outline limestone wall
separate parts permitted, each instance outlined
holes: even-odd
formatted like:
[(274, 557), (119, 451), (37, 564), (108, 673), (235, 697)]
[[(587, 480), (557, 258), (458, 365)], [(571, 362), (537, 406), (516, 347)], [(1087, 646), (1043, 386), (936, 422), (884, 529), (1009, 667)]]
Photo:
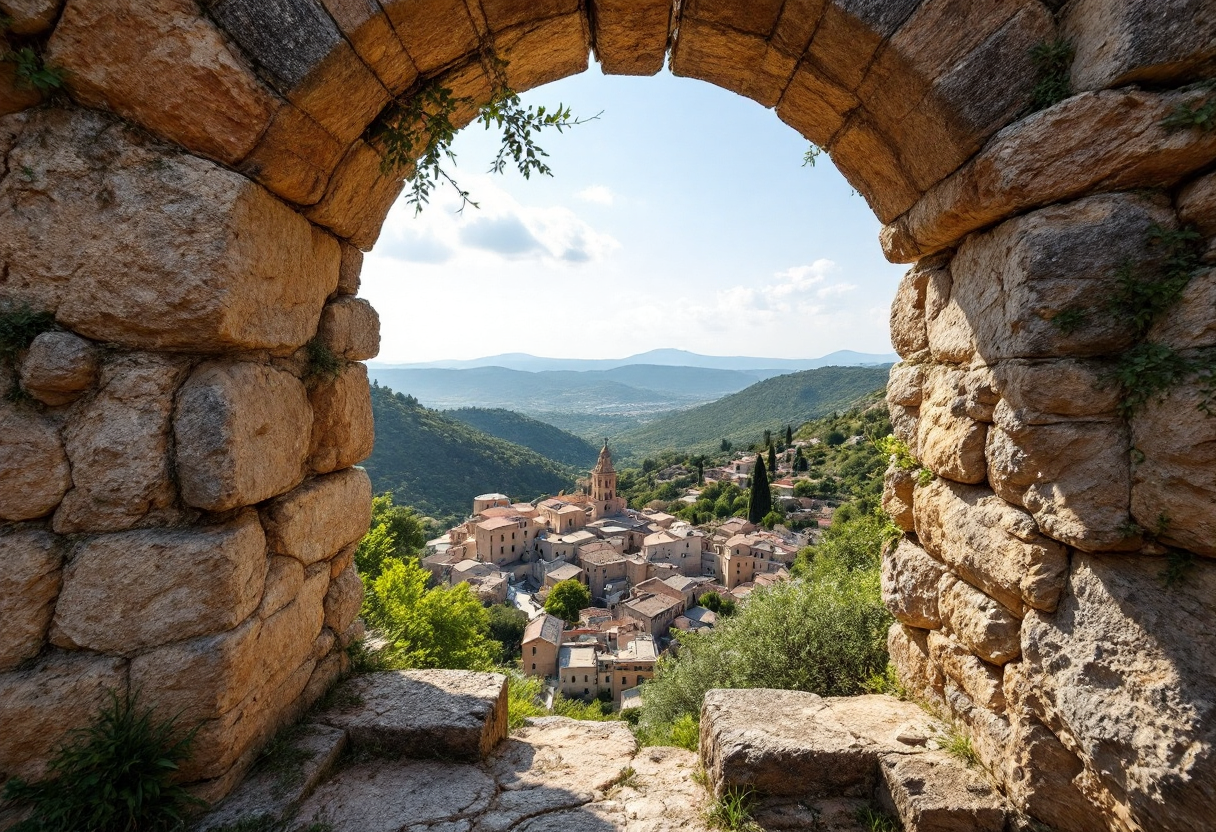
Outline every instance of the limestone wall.
[[(356, 298), (360, 253), (312, 225), (239, 174), (175, 149), (96, 111), (52, 107), (0, 118), (7, 174), (0, 182), (0, 241), (5, 309), (55, 310), (54, 324), (0, 367), (0, 462), (0, 725), (0, 774), (36, 777), (66, 730), (89, 720), (111, 691), (129, 690), (186, 724), (203, 723), (187, 778), (205, 781), (204, 793), (222, 793), (275, 728), (311, 702), (342, 669), (363, 591), (352, 564), (353, 547), (370, 522), (371, 481), (355, 464), (370, 453), (373, 431), (365, 360), (378, 351), (378, 320), (368, 303)], [(317, 372), (303, 346), (314, 338), (341, 360), (338, 374)]]
[[(1216, 574), (1216, 418), (1208, 416), (1216, 306), (1216, 131), (1176, 120), (1210, 106), (1216, 62), (1216, 11), (1211, 0), (682, 0), (1, 0), (0, 52), (29, 47), (62, 73), (57, 91), (21, 87), (17, 62), (0, 60), (0, 307), (46, 314), (54, 325), (1, 363), (0, 512), (0, 776), (38, 774), (65, 731), (86, 721), (110, 690), (138, 690), (150, 705), (204, 725), (188, 777), (211, 797), (225, 792), (273, 729), (299, 711), (339, 672), (361, 591), (350, 548), (367, 524), (371, 486), (355, 465), (372, 445), (365, 359), (377, 352), (377, 316), (357, 295), (360, 263), (403, 183), (383, 174), (375, 124), (393, 101), (433, 81), (468, 99), (454, 119), (465, 124), (499, 83), (521, 90), (586, 69), (589, 50), (609, 73), (652, 74), (664, 66), (750, 97), (824, 149), (885, 224), (880, 240), (889, 260), (913, 264), (892, 305), (892, 338), (904, 361), (891, 372), (892, 422), (925, 473), (892, 467), (884, 501), (907, 535), (885, 558), (884, 594), (897, 618), (890, 651), (907, 684), (958, 718), (996, 778), (1022, 808), (1059, 829), (1205, 829), (1216, 812), (1212, 656)], [(1194, 227), (1203, 262), (1176, 302), (1142, 316), (1152, 297), (1122, 303), (1127, 281), (1176, 276), (1178, 256), (1161, 234)], [(1063, 38), (1072, 43), (1071, 98), (1035, 113), (1036, 72), (1030, 49)], [(1111, 378), (1129, 354), (1162, 383), (1137, 400)], [(340, 374), (316, 373), (314, 338), (340, 359)]]

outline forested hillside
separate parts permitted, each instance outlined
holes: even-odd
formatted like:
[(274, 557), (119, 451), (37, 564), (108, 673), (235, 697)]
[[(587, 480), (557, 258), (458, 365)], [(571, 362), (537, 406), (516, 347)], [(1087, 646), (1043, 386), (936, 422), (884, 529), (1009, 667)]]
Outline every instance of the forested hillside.
[(371, 393), (377, 440), (372, 455), (365, 463), (376, 493), (391, 492), (397, 504), (411, 506), (424, 513), (446, 521), (469, 514), (474, 496), (488, 492), (503, 492), (514, 499), (527, 500), (572, 488), (577, 472), (530, 449), (483, 433), (460, 421), (421, 406), (414, 398), (374, 385)]
[(528, 448), (548, 458), (580, 470), (590, 468), (596, 462), (599, 447), (581, 438), (554, 426), (511, 410), (496, 408), (463, 408), (445, 411), (443, 415), (460, 421), (487, 434)]
[(616, 439), (623, 451), (634, 459), (672, 448), (687, 452), (715, 450), (725, 438), (738, 446), (755, 442), (765, 429), (782, 430), (789, 424), (797, 425), (839, 410), (846, 410), (865, 395), (886, 385), (889, 367), (827, 367), (779, 376), (765, 380), (717, 401), (674, 414), (620, 434)]

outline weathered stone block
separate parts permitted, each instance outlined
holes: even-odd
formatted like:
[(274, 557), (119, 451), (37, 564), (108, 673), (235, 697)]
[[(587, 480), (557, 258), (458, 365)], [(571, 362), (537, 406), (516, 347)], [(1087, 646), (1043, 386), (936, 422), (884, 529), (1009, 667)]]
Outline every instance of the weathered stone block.
[(931, 272), (926, 288), (925, 313), (928, 349), (934, 360), (941, 362), (964, 364), (973, 360), (976, 348), (973, 328), (960, 304), (953, 297), (953, 279), (947, 267)]
[(65, 569), (51, 634), (52, 642), (60, 646), (128, 656), (147, 648), (230, 629), (250, 615), (261, 601), (267, 571), (265, 536), (252, 511), (225, 525), (187, 529), (131, 531), (93, 537), (78, 545)]
[(369, 477), (363, 469), (351, 468), (340, 472), (314, 478), (295, 490), (275, 500), (260, 511), (272, 553), (296, 557), (307, 566), (330, 557), (344, 547), (359, 540), (370, 527), (372, 490)]
[(43, 530), (34, 528), (12, 527), (0, 532), (0, 621), (4, 621), (0, 633), (0, 672), (9, 670), (38, 655), (43, 646), (61, 584), (62, 549), (55, 537)]
[(690, 0), (682, 7), (683, 19), (698, 20), (761, 36), (768, 37), (777, 23), (783, 4), (780, 0), (762, 0), (742, 6), (729, 0)]
[(888, 404), (889, 411), (894, 435), (911, 449), (916, 449), (918, 445), (918, 434), (919, 408), (912, 408), (894, 404)]
[(173, 417), (179, 479), (183, 501), (192, 506), (218, 511), (256, 503), (284, 492), (301, 482), (313, 419), (304, 387), (295, 377), (270, 367), (244, 362), (206, 364), (197, 369), (180, 389)]
[(381, 0), (380, 4), (390, 19), (407, 52), (422, 75), (427, 76), (477, 50), (479, 36), (464, 0)]
[(767, 107), (776, 106), (795, 71), (798, 56), (788, 56), (770, 48), (765, 35), (751, 34), (698, 19), (685, 16), (681, 21), (671, 53), (671, 68), (674, 75), (698, 78), (753, 99)]
[[(1212, 311), (1216, 306), (1216, 269), (1208, 269), (1194, 274), (1182, 293), (1176, 305), (1160, 318), (1150, 331), (1146, 340), (1152, 343), (1165, 345), (1177, 351), (1212, 347), (1216, 345), (1216, 317)], [(1216, 216), (1216, 207), (1212, 212)]]
[(1071, 72), (1071, 85), (1078, 90), (1092, 90), (1138, 83), (1171, 85), (1208, 76), (1216, 69), (1216, 22), (1211, 5), (1203, 0), (1080, 0), (1069, 4), (1061, 20), (1061, 36), (1068, 38), (1075, 51)]
[(330, 179), (347, 149), (307, 114), (288, 102), (282, 102), (257, 145), (239, 166), (239, 170), (285, 200), (302, 205), (313, 205), (323, 197)]
[(1181, 103), (1200, 104), (1201, 92), (1151, 93), (1132, 88), (1078, 95), (1017, 122), (996, 135), (972, 161), (928, 191), (906, 215), (882, 230), (880, 237), (886, 256), (894, 262), (909, 262), (952, 245), (971, 232), (1034, 207), (1065, 201), (1098, 191), (1132, 190), (1143, 187), (1167, 187), (1206, 165), (1216, 151), (1216, 133), (1196, 130), (1169, 131), (1161, 124)]
[(476, 761), (488, 755), (507, 734), (507, 678), (499, 674), (452, 670), (415, 670), (411, 671), (385, 671), (353, 677), (346, 682), (347, 689), (362, 700), (362, 704), (334, 710), (321, 715), (318, 721), (346, 730), (352, 744), (387, 747), (410, 756)]
[(17, 729), (0, 731), (0, 771), (8, 777), (38, 779), (45, 775), (47, 762), (71, 729), (85, 727), (94, 721), (99, 711), (110, 703), (110, 693), (122, 697), (127, 689), (125, 660), (92, 654), (51, 651), (29, 668), (0, 674), (0, 725)]
[(340, 296), (325, 306), (321, 316), (317, 337), (337, 355), (350, 361), (361, 361), (373, 358), (378, 354), (380, 346), (380, 323), (378, 314), (368, 301), (348, 296)]
[[(1008, 221), (992, 231), (970, 236), (951, 262), (951, 303), (957, 303), (972, 331), (976, 351), (987, 363), (1014, 358), (1090, 357), (1115, 353), (1130, 346), (1136, 334), (1126, 321), (1104, 308), (1104, 300), (1116, 294), (1119, 269), (1130, 267), (1136, 272), (1150, 273), (1161, 267), (1162, 252), (1148, 243), (1152, 226), (1172, 227), (1175, 221), (1169, 207), (1132, 195), (1098, 195), (1065, 205), (1054, 206)], [(1077, 330), (1066, 332), (1053, 319), (1074, 309), (1082, 316)]]
[[(339, 254), (337, 243), (248, 179), (209, 162), (156, 144), (143, 135), (95, 111), (48, 109), (33, 113), (9, 154), (9, 166), (29, 168), (31, 176), (9, 176), (0, 181), (0, 258), (9, 264), (5, 291), (12, 300), (54, 312), (59, 322), (88, 338), (140, 349), (206, 351), (261, 348), (288, 354), (313, 336), (325, 298), (336, 288)], [(173, 207), (149, 212), (148, 205)]]
[(884, 552), (881, 573), (881, 586), (883, 602), (897, 620), (909, 626), (926, 629), (937, 629), (942, 623), (938, 607), (938, 586), (946, 570), (940, 562), (931, 557), (919, 546), (905, 537)]
[(905, 361), (917, 360), (926, 356), (929, 345), (926, 324), (926, 293), (930, 278), (931, 270), (918, 265), (909, 270), (902, 279), (892, 302), (890, 321), (891, 340), (896, 351)]
[(975, 704), (994, 714), (1003, 714), (1006, 709), (1001, 669), (985, 662), (969, 651), (963, 644), (941, 631), (931, 631), (927, 638), (930, 659), (946, 677), (961, 687)]
[(959, 576), (1019, 614), (1027, 607), (1049, 611), (1055, 608), (1063, 589), (1068, 567), (1067, 551), (1062, 545), (1042, 535), (1028, 513), (1005, 502), (987, 489), (937, 479), (926, 486), (916, 488), (914, 499), (916, 530), (920, 544), (931, 554), (947, 563)]
[(992, 368), (994, 384), (1001, 398), (1001, 422), (1012, 419), (1023, 425), (1049, 425), (1071, 420), (1084, 421), (1098, 421), (1116, 416), (1122, 396), (1118, 386), (1108, 378), (1106, 366), (1099, 361), (1059, 359), (1040, 361), (1012, 360), (1002, 362)]
[[(758, 689), (708, 691), (705, 696), (701, 714), (700, 753), (712, 790), (719, 795), (728, 788), (752, 788), (768, 795), (800, 797), (868, 795), (876, 784), (878, 759), (884, 754), (921, 753), (924, 747), (903, 744), (897, 737), (908, 723), (925, 725), (925, 736), (932, 735), (927, 715), (915, 704), (875, 695), (826, 699), (807, 692)], [(774, 712), (783, 715), (781, 720), (772, 720)]]
[(889, 628), (887, 643), (891, 663), (895, 668), (901, 683), (914, 697), (927, 702), (940, 700), (943, 688), (943, 680), (941, 669), (931, 661), (928, 644), (929, 631), (905, 626), (897, 621)]
[(335, 233), (363, 250), (370, 250), (378, 237), (384, 219), (403, 188), (403, 179), (398, 175), (385, 175), (381, 170), (381, 156), (372, 147), (361, 141), (352, 144), (335, 171), (321, 200), (306, 211), (309, 220), (322, 226), (332, 229)]
[(360, 285), (360, 278), (363, 261), (363, 253), (359, 248), (348, 243), (342, 241), (339, 280), (337, 289), (338, 295), (357, 295)]
[(481, 0), (480, 4), (490, 29), (497, 33), (509, 28), (543, 19), (572, 14), (580, 9), (578, 0)]
[[(1127, 819), (1128, 826), (1167, 829), (1202, 829), (1216, 812), (1216, 758), (1202, 751), (1216, 743), (1216, 703), (1211, 695), (1216, 677), (1210, 658), (1216, 648), (1216, 634), (1194, 624), (1216, 615), (1216, 565), (1202, 561), (1188, 572), (1183, 583), (1166, 588), (1160, 577), (1164, 560), (1078, 553), (1074, 558), (1067, 592), (1054, 616), (1032, 611), (1022, 625), (1023, 664), (1027, 679), (1046, 712), (1037, 715), (1044, 724), (1052, 726), (1113, 801), (1115, 814)], [(1168, 800), (1168, 815), (1160, 807)]]
[(271, 4), (247, 0), (211, 0), (209, 10), (211, 16), (263, 70), (279, 91), (344, 145), (354, 141), (389, 102), (389, 94), (344, 38), (325, 8), (315, 0), (285, 0)]
[(845, 125), (832, 139), (826, 149), (830, 152), (832, 161), (849, 182), (862, 195), (881, 222), (889, 223), (917, 203), (923, 192), (912, 179), (895, 146), (868, 114), (857, 110), (847, 121)]
[(268, 559), (268, 565), (263, 596), (257, 611), (259, 618), (263, 620), (273, 615), (296, 599), (305, 581), (305, 567), (299, 560), (288, 556), (270, 555)]
[(776, 108), (779, 118), (821, 149), (828, 146), (844, 125), (846, 116), (860, 104), (859, 100), (852, 93), (835, 83), (828, 74), (811, 58), (803, 58), (788, 83)]
[(320, 0), (361, 59), (373, 72), (391, 95), (400, 95), (418, 79), (418, 71), (404, 49), (392, 25), (376, 0)]
[(916, 482), (914, 471), (903, 468), (898, 464), (892, 461), (884, 475), (882, 507), (902, 531), (914, 531), (913, 501)]
[(1129, 529), (1131, 472), (1130, 465), (1130, 431), (1123, 419), (1067, 420), (1045, 425), (1026, 425), (1003, 402), (996, 409), (997, 422), (989, 434), (986, 453), (989, 464), (989, 479), (997, 495), (1030, 511), (1044, 534), (1085, 551), (1131, 550), (1139, 547), (1141, 538)]
[(309, 460), (310, 469), (318, 473), (326, 473), (348, 467), (363, 461), (371, 454), (374, 437), (374, 427), (367, 372), (363, 364), (352, 364), (345, 367), (337, 379), (323, 381), (314, 385), (308, 393), (314, 415)]
[(912, 407), (917, 407), (921, 405), (923, 398), (925, 375), (925, 366), (917, 364), (902, 363), (892, 366), (888, 379), (886, 391), (886, 400), (892, 403)]
[(1187, 184), (1176, 196), (1176, 206), (1181, 224), (1194, 226), (1208, 241), (1205, 259), (1208, 263), (1216, 262), (1216, 173), (1210, 173)]
[(72, 416), (65, 429), (65, 445), (73, 473), (73, 486), (55, 513), (54, 529), (63, 534), (120, 530), (172, 519), (172, 507), (177, 495), (170, 468), (171, 441), (170, 422), (174, 396), (189, 367), (188, 360), (138, 353), (118, 356), (105, 363), (98, 394)]
[(841, 86), (850, 90), (857, 89), (880, 46), (898, 30), (920, 4), (920, 0), (895, 0), (891, 2), (875, 3), (868, 0), (828, 0), (809, 48), (809, 54)]
[(15, 521), (33, 519), (47, 515), (57, 506), (72, 483), (68, 461), (63, 444), (53, 424), (37, 414), (8, 402), (0, 402), (0, 520)]
[(362, 581), (354, 567), (348, 567), (331, 581), (324, 603), (325, 625), (336, 633), (343, 633), (349, 628), (360, 611), (364, 593)]
[(984, 450), (989, 425), (972, 418), (969, 411), (968, 387), (972, 386), (970, 373), (947, 366), (935, 366), (927, 370), (924, 397), (919, 408), (917, 458), (937, 475), (959, 482), (974, 484), (983, 482), (988, 474)]
[(944, 752), (936, 751), (920, 755), (889, 755), (880, 760), (880, 777), (877, 792), (879, 804), (902, 821), (902, 828), (908, 832), (1004, 832), (1007, 812), (1003, 798), (982, 775)]
[(581, 11), (495, 32), (496, 51), (507, 63), (504, 70), (508, 86), (519, 92), (586, 71), (590, 47), (587, 19)]
[(66, 85), (79, 103), (112, 111), (193, 152), (230, 164), (238, 162), (252, 150), (272, 116), (277, 100), (246, 64), (231, 51), (224, 37), (200, 11), (195, 0), (73, 0), (66, 8), (49, 43), (47, 61), (65, 70)]
[(1216, 421), (1198, 409), (1209, 399), (1203, 391), (1204, 381), (1194, 380), (1165, 391), (1162, 398), (1148, 402), (1131, 420), (1132, 444), (1144, 457), (1132, 470), (1131, 512), (1136, 522), (1142, 527), (1157, 534), (1162, 541), (1210, 557), (1216, 556), (1216, 486), (1211, 473), (1216, 467)]
[(34, 398), (49, 406), (58, 406), (72, 402), (96, 381), (98, 370), (97, 352), (90, 342), (70, 333), (52, 331), (39, 334), (31, 344), (20, 366), (20, 380), (22, 388)]
[(7, 28), (13, 34), (24, 36), (39, 35), (51, 28), (63, 4), (63, 0), (3, 0), (0, 4), (0, 9), (11, 21)]
[(944, 628), (970, 650), (986, 662), (1000, 666), (1020, 656), (1020, 619), (1001, 604), (968, 584), (951, 576), (941, 580), (938, 606)]
[(663, 68), (671, 23), (672, 4), (666, 0), (592, 0), (594, 29), (593, 34), (595, 53), (604, 74), (627, 75), (654, 75)]

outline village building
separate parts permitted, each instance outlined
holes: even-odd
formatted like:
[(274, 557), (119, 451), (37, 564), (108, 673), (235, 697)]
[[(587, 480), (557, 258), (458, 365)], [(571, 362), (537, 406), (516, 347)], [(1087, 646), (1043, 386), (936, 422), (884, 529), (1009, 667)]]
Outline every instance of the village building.
[(551, 615), (544, 613), (529, 622), (525, 630), (522, 645), (521, 667), (526, 675), (553, 678), (557, 676), (558, 652), (562, 642), (563, 620)]
[[(657, 638), (666, 637), (671, 624), (685, 609), (685, 602), (679, 593), (664, 585), (665, 591), (643, 591), (620, 604), (620, 611), (623, 616), (639, 621), (643, 625), (644, 632)], [(634, 592), (639, 592), (636, 586)]]
[(558, 534), (564, 534), (582, 529), (588, 522), (587, 510), (582, 506), (563, 498), (553, 498), (539, 502), (537, 509), (540, 514), (547, 522), (549, 529)]
[(618, 477), (613, 466), (607, 440), (606, 439), (596, 464), (591, 473), (590, 495), (592, 508), (592, 519), (596, 520), (620, 514), (626, 509), (626, 501), (617, 492)]
[(604, 548), (591, 548), (596, 544), (580, 547), (579, 562), (587, 576), (589, 588), (593, 599), (607, 600), (606, 588), (611, 587), (618, 592), (617, 584), (627, 584), (627, 561), (625, 556), (609, 546)]
[(556, 584), (566, 580), (575, 580), (584, 584), (588, 583), (585, 571), (572, 563), (560, 561), (555, 563), (545, 573), (542, 587), (546, 589), (552, 589)]
[(717, 615), (712, 611), (704, 607), (694, 606), (675, 619), (672, 624), (672, 628), (687, 632), (693, 632), (705, 629), (712, 629), (716, 623)]
[(599, 665), (598, 660), (599, 650), (595, 644), (564, 644), (559, 647), (558, 660), (558, 689), (561, 694), (569, 698), (588, 699), (596, 694), (599, 688)]
[(658, 651), (654, 637), (647, 635), (640, 635), (631, 640), (627, 646), (612, 653), (601, 654), (598, 659), (599, 689), (609, 691), (615, 704), (620, 704), (625, 691), (635, 689), (644, 682), (653, 679), (658, 657)]

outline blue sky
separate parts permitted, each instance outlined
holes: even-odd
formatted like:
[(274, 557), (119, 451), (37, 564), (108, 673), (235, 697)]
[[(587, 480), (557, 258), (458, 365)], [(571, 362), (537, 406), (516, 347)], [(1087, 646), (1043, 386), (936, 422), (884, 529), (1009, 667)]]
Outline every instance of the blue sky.
[(700, 81), (663, 74), (645, 79), (602, 75), (593, 63), (591, 71), (525, 93), (526, 104), (569, 104), (577, 115), (602, 117), (562, 135), (543, 133), (539, 142), (549, 154), (554, 178), (485, 175), (497, 147), (495, 135), (474, 124), (456, 138), (457, 178), (482, 206), (456, 215), (456, 202), (444, 193), (417, 217), (402, 199), (391, 212), (375, 250), (365, 259), (362, 294), (376, 306), (382, 319), (382, 364), (524, 352), (554, 357), (615, 358), (655, 348), (674, 347), (707, 354), (807, 358), (842, 349), (889, 353), (888, 309), (903, 268), (886, 262), (878, 245), (879, 222), (824, 155), (813, 169), (801, 166), (807, 143), (772, 112), (745, 98)]

